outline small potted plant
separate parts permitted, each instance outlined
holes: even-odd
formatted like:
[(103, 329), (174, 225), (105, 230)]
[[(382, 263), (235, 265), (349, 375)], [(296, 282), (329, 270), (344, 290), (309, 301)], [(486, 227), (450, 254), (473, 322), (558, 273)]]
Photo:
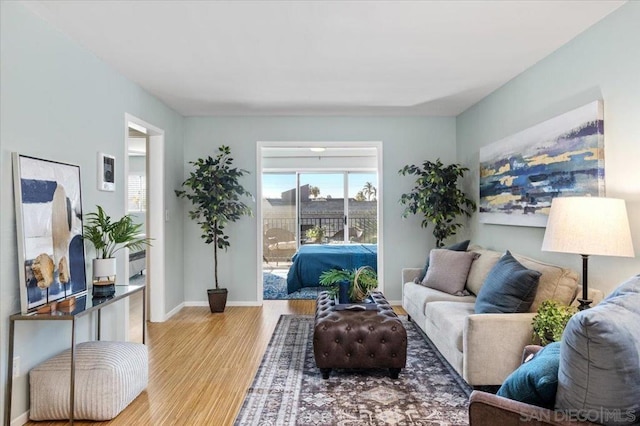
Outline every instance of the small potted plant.
[(400, 203), (406, 206), (401, 216), (405, 218), (412, 214), (422, 214), (424, 218), (421, 223), (421, 227), (425, 228), (432, 224), (434, 225), (433, 234), (436, 240), (436, 247), (441, 248), (447, 238), (453, 236), (462, 225), (455, 221), (459, 215), (470, 216), (477, 209), (474, 201), (466, 197), (463, 191), (458, 188), (458, 179), (463, 177), (468, 169), (458, 164), (453, 164), (446, 166), (438, 158), (437, 162), (426, 161), (420, 166), (413, 165), (403, 167), (398, 173), (402, 175), (417, 175), (415, 185), (411, 192), (401, 195)]
[(214, 276), (215, 288), (207, 290), (211, 313), (225, 311), (228, 289), (220, 287), (218, 279), (218, 249), (227, 250), (230, 245), (228, 237), (225, 233), (225, 228), (228, 223), (237, 221), (244, 215), (252, 216), (252, 210), (239, 198), (243, 196), (252, 196), (240, 183), (238, 179), (250, 172), (232, 166), (233, 160), (228, 146), (223, 145), (218, 148), (218, 154), (214, 157), (201, 158), (195, 161), (189, 162), (195, 169), (181, 185), (186, 189), (174, 191), (178, 197), (188, 199), (193, 205), (193, 209), (189, 213), (190, 218), (197, 221), (202, 231), (202, 237), (206, 244), (213, 244)]
[(325, 229), (317, 225), (316, 225), (306, 231), (306, 237), (315, 243), (321, 243), (325, 235)]
[(94, 295), (108, 296), (113, 294), (114, 290), (113, 286), (116, 280), (116, 262), (115, 253), (124, 248), (138, 250), (150, 245), (150, 240), (141, 233), (142, 224), (135, 224), (131, 215), (126, 215), (116, 221), (106, 214), (102, 206), (97, 206), (97, 212), (93, 212), (86, 215), (86, 221), (83, 238), (88, 241), (95, 247), (96, 257), (93, 261), (93, 275)]
[(533, 330), (533, 339), (534, 343), (538, 342), (543, 346), (556, 341), (560, 341), (564, 330), (569, 320), (577, 311), (575, 307), (561, 304), (553, 300), (547, 300), (542, 302), (532, 322)]
[(320, 276), (319, 284), (329, 287), (328, 292), (333, 297), (339, 296), (339, 303), (346, 303), (353, 302), (358, 303), (363, 301), (378, 285), (377, 275), (374, 269), (369, 266), (364, 266), (359, 268), (350, 270), (340, 269), (333, 269), (323, 272)]

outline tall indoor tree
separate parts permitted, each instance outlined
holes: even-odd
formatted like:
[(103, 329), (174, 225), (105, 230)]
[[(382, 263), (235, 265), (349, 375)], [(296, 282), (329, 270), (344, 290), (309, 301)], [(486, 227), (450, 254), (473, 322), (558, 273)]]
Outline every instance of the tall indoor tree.
[(252, 209), (242, 201), (241, 197), (253, 197), (241, 184), (239, 179), (250, 172), (234, 167), (230, 147), (223, 145), (218, 148), (218, 154), (214, 157), (202, 158), (189, 162), (194, 168), (190, 175), (182, 184), (183, 190), (176, 190), (175, 194), (179, 197), (188, 199), (193, 205), (193, 209), (189, 211), (189, 216), (199, 224), (206, 244), (213, 244), (214, 254), (214, 271), (215, 289), (208, 290), (211, 312), (223, 312), (226, 305), (227, 289), (220, 287), (218, 279), (218, 249), (227, 250), (230, 246), (229, 236), (225, 234), (225, 227), (231, 222), (235, 222), (244, 215), (252, 216)]
[(470, 217), (476, 209), (476, 205), (474, 201), (468, 198), (458, 186), (458, 179), (463, 177), (465, 172), (470, 170), (458, 164), (453, 164), (446, 166), (439, 159), (434, 162), (426, 161), (420, 166), (412, 165), (403, 167), (398, 173), (402, 175), (417, 175), (414, 188), (408, 193), (401, 195), (400, 203), (406, 206), (402, 215), (405, 219), (410, 214), (422, 214), (424, 218), (421, 223), (422, 228), (427, 228), (430, 224), (434, 225), (433, 234), (436, 239), (436, 247), (442, 247), (447, 238), (454, 235), (462, 225), (455, 220), (461, 215)]

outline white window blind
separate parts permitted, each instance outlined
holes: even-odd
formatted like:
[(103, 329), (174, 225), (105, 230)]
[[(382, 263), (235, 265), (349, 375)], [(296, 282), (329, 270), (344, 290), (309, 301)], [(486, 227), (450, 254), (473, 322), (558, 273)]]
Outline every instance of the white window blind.
[(144, 175), (131, 174), (128, 178), (128, 211), (133, 212), (139, 212), (146, 211), (146, 179)]

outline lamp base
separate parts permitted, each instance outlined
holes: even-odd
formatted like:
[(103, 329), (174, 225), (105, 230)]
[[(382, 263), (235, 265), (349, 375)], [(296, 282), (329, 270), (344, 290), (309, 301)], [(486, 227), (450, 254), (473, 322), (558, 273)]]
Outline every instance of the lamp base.
[(593, 300), (589, 299), (585, 299), (579, 298), (578, 300), (579, 304), (580, 304), (578, 308), (581, 311), (590, 308), (590, 306)]

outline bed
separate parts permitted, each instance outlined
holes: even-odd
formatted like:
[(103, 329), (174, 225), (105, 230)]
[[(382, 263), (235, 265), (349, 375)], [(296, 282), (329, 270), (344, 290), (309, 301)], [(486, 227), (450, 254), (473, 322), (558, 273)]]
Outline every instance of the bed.
[(292, 259), (292, 264), (287, 277), (287, 286), (289, 294), (299, 290), (304, 287), (319, 287), (319, 277), (322, 272), (335, 268), (354, 269), (363, 266), (370, 266), (377, 271), (377, 245), (373, 244), (309, 244), (301, 246)]
[(129, 255), (129, 276), (132, 277), (138, 274), (142, 274), (146, 267), (146, 250), (143, 249), (136, 252), (131, 252)]

